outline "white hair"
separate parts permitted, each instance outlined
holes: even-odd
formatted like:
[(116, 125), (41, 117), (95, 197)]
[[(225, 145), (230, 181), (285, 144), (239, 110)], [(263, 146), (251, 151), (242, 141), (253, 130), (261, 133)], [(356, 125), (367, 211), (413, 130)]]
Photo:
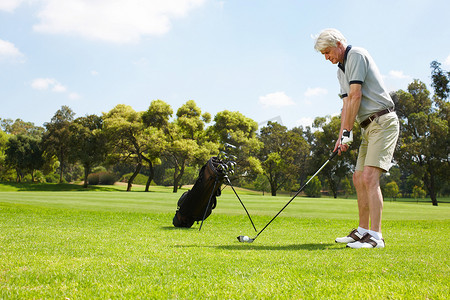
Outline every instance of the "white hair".
[(347, 42), (346, 39), (341, 32), (336, 29), (332, 28), (328, 28), (321, 31), (315, 38), (315, 45), (314, 47), (316, 51), (320, 52), (329, 47), (335, 47), (337, 46), (337, 42), (341, 42), (345, 47)]

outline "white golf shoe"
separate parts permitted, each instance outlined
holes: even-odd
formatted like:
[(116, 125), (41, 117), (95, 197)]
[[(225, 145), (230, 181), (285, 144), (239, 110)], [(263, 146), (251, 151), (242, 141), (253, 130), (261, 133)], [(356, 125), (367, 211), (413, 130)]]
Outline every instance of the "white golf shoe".
[(360, 234), (357, 230), (358, 229), (353, 229), (348, 235), (344, 237), (336, 238), (335, 242), (338, 243), (346, 243), (346, 244), (354, 242), (359, 241), (362, 239), (363, 235)]
[(356, 249), (363, 248), (384, 248), (385, 244), (384, 239), (377, 239), (369, 234), (370, 233), (366, 233), (359, 241), (351, 242), (347, 244), (347, 247)]

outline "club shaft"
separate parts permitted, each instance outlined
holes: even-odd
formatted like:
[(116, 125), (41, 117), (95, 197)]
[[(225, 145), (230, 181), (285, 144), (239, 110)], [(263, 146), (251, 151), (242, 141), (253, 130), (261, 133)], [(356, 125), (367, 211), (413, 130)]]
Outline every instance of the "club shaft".
[(225, 176), (228, 182), (228, 183), (231, 187), (237, 197), (239, 201), (243, 207), (255, 231), (256, 233), (257, 231), (257, 230), (248, 211), (238, 195), (233, 186), (231, 183), (230, 178), (229, 180), (228, 176)]
[(335, 157), (338, 152), (339, 151), (335, 151), (330, 157), (316, 172), (306, 183), (301, 186), (301, 187), (295, 194), (283, 207), (265, 226), (261, 229), (253, 239), (254, 240), (265, 230), (284, 209), (293, 201), (308, 184), (330, 161), (331, 159)]

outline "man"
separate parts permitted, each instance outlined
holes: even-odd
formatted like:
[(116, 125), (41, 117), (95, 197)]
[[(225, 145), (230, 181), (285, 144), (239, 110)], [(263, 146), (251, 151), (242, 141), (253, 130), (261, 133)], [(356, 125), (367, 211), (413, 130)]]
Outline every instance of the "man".
[(388, 171), (390, 167), (399, 132), (399, 124), (397, 116), (394, 110), (394, 103), (385, 87), (380, 73), (372, 58), (366, 50), (358, 47), (347, 46), (345, 37), (337, 29), (325, 29), (318, 36), (315, 43), (315, 49), (324, 55), (326, 60), (338, 65), (338, 79), (340, 84), (343, 103), (341, 114), (341, 126), (338, 140), (335, 145), (334, 151), (343, 152), (347, 151), (353, 139), (353, 127), (355, 120), (360, 124), (362, 139), (355, 170), (353, 177), (353, 182), (357, 192), (359, 216), (359, 227), (350, 232), (348, 236), (335, 239), (337, 243), (346, 243), (349, 248), (384, 248), (385, 244), (381, 231), (381, 221), (383, 205), (383, 198), (379, 184), (379, 179), (382, 173)]

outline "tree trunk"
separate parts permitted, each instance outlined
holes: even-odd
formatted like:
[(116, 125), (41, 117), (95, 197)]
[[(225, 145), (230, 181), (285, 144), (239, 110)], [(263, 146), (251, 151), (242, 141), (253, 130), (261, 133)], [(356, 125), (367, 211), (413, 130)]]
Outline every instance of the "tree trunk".
[(132, 183), (136, 176), (139, 174), (142, 167), (142, 163), (141, 162), (137, 164), (135, 171), (128, 181), (127, 189), (127, 193), (129, 191), (131, 191), (132, 185)]
[(152, 163), (150, 161), (149, 164), (150, 174), (149, 174), (145, 189), (145, 192), (148, 192), (149, 190), (150, 185), (152, 180), (153, 180), (154, 176), (154, 172)]
[(435, 189), (434, 174), (432, 170), (432, 166), (431, 168), (430, 165), (426, 168), (428, 169), (428, 174), (425, 173), (424, 177), (423, 178), (425, 185), (429, 193), (431, 200), (433, 206), (438, 206), (436, 191)]
[(183, 176), (184, 172), (184, 162), (180, 169), (177, 176), (176, 167), (175, 169), (174, 176), (174, 180), (173, 193), (176, 193), (178, 189), (178, 186), (182, 176)]
[(272, 196), (276, 196), (277, 189), (276, 187), (276, 183), (274, 182), (272, 182), (270, 183), (271, 187), (271, 194)]
[(84, 188), (88, 188), (88, 176), (90, 172), (90, 167), (85, 165), (84, 168), (84, 182), (83, 186)]

